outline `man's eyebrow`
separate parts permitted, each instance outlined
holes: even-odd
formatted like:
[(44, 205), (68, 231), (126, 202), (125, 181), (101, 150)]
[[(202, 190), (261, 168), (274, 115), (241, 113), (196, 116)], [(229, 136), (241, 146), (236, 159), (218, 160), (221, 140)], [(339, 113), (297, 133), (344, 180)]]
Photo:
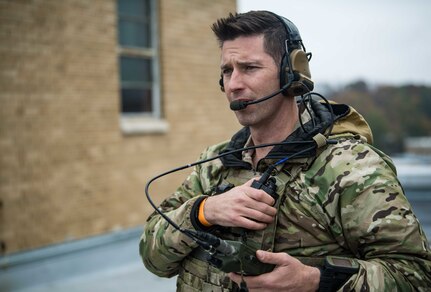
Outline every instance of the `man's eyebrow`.
[[(254, 66), (260, 66), (261, 64), (261, 62), (257, 60), (254, 60), (250, 61), (237, 61), (236, 63), (240, 66), (242, 67), (247, 66), (253, 65)], [(229, 63), (225, 63), (227, 64), (223, 64), (219, 67), (223, 70), (224, 69), (230, 68), (233, 66)]]
[(228, 64), (222, 64), (220, 67), (221, 70), (223, 70), (231, 68), (232, 66)]

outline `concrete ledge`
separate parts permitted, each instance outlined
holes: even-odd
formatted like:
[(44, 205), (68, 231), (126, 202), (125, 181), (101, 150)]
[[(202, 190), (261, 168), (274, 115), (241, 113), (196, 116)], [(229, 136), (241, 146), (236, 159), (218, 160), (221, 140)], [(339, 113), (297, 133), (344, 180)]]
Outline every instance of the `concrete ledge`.
[[(134, 228), (79, 240), (67, 242), (42, 248), (1, 257), (0, 291), (38, 292), (47, 291), (69, 292), (74, 291), (125, 291), (121, 289), (128, 284), (137, 287), (142, 286), (147, 273), (139, 255), (139, 239), (143, 228)], [(139, 291), (134, 288), (129, 291)], [(118, 279), (123, 279), (121, 284)]]
[(117, 242), (134, 238), (138, 240), (144, 229), (140, 227), (110, 233), (87, 238), (79, 240), (70, 241), (33, 250), (12, 254), (0, 257), (0, 269), (2, 270), (11, 268), (19, 265), (23, 265), (48, 259), (55, 257), (95, 248)]

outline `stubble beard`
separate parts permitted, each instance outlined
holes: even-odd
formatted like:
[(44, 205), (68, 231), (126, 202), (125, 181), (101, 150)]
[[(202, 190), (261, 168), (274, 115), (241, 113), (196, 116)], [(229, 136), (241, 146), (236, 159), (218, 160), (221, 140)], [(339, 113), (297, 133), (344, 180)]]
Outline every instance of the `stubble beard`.
[(267, 103), (265, 102), (249, 106), (245, 109), (240, 111), (236, 111), (235, 113), (239, 123), (245, 127), (254, 127), (259, 128), (267, 124), (271, 118), (271, 103)]

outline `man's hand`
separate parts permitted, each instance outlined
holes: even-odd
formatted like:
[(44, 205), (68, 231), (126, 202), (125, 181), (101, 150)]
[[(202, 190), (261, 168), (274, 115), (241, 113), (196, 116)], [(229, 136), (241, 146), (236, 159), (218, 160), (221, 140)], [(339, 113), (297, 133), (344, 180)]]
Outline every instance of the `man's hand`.
[[(275, 269), (271, 272), (257, 276), (252, 276), (244, 277), (244, 279), (250, 292), (255, 291), (307, 291), (317, 291), (319, 287), (320, 276), (320, 272), (318, 268), (305, 265), (298, 260), (286, 253), (274, 253), (258, 250), (256, 254), (258, 259), (262, 262), (276, 265)], [(233, 281), (240, 285), (242, 279), (240, 274), (230, 273), (229, 276)]]
[(263, 190), (252, 188), (251, 185), (254, 179), (253, 179), (242, 185), (234, 188), (222, 194), (209, 197), (205, 203), (204, 210), (204, 215), (207, 221), (212, 224), (228, 227), (240, 227), (253, 230), (259, 230), (264, 229), (267, 225), (273, 221), (276, 214), (276, 209), (272, 206), (274, 203), (274, 199)]

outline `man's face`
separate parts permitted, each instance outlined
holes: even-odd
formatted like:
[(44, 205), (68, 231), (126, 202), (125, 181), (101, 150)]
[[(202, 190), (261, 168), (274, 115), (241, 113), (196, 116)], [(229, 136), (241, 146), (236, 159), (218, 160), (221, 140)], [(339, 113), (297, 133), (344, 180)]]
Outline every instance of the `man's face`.
[[(263, 35), (240, 37), (233, 40), (225, 41), (222, 47), (221, 68), (226, 96), (229, 102), (236, 100), (249, 101), (255, 100), (270, 94), (279, 90), (279, 65), (275, 63), (272, 57), (264, 51), (263, 42)], [(259, 126), (269, 122), (273, 118), (277, 117), (277, 113), (279, 113), (287, 99), (280, 94), (262, 103), (247, 106), (245, 109), (235, 112), (240, 123), (244, 126)]]

